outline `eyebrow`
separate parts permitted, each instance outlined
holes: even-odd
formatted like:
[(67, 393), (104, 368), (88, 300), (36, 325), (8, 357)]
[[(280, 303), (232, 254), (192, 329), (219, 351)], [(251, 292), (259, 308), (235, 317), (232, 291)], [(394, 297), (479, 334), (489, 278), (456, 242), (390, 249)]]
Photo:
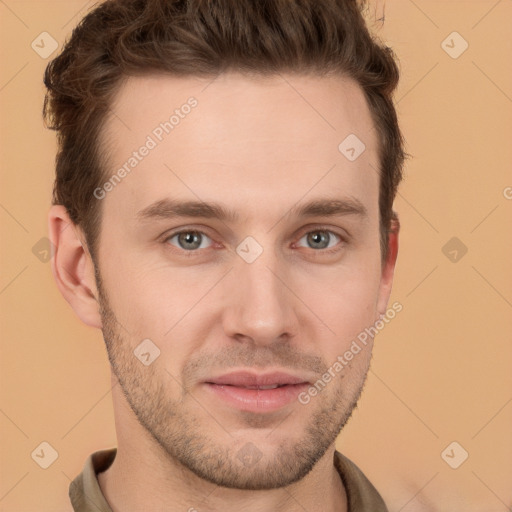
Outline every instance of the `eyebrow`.
[[(220, 220), (234, 223), (240, 218), (237, 212), (226, 208), (222, 205), (217, 203), (198, 201), (183, 201), (166, 198), (155, 202), (141, 210), (135, 215), (140, 222), (156, 219), (168, 219), (176, 217), (216, 218)], [(294, 205), (285, 216), (307, 217), (322, 216), (337, 216), (354, 215), (363, 218), (367, 218), (367, 209), (358, 199), (352, 197), (341, 199), (335, 199), (329, 198), (313, 200), (301, 205)]]

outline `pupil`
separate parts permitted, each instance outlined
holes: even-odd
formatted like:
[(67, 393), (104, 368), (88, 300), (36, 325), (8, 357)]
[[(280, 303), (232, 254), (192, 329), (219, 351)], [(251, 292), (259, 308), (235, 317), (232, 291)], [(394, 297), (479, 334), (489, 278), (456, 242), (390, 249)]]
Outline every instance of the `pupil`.
[(328, 246), (329, 237), (323, 232), (315, 232), (314, 234), (310, 234), (309, 236), (310, 242), (311, 240), (313, 244), (319, 244), (323, 247), (320, 248), (324, 248)]
[[(184, 249), (192, 249), (196, 248), (200, 246), (199, 233), (189, 232), (180, 235), (180, 243), (184, 244), (185, 245)], [(186, 247), (186, 245), (191, 245), (194, 247)]]

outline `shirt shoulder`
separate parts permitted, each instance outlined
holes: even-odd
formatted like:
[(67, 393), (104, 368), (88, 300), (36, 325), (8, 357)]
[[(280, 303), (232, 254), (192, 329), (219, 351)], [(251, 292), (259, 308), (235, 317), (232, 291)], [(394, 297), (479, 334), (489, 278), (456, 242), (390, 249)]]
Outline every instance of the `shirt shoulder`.
[(335, 450), (334, 459), (334, 464), (344, 484), (347, 496), (348, 508), (348, 512), (389, 512), (382, 497), (376, 489), (356, 464), (339, 452)]
[(115, 458), (117, 452), (117, 448), (112, 448), (95, 452), (88, 457), (83, 467), (82, 471), (71, 483), (69, 489), (69, 496), (74, 512), (113, 512), (104, 497), (98, 482), (97, 474), (107, 469), (112, 463)]

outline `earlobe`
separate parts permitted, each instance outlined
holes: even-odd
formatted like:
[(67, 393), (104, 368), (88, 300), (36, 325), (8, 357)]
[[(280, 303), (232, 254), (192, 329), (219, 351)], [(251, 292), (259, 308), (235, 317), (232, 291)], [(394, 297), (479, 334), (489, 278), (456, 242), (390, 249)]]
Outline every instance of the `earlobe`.
[(397, 216), (394, 214), (388, 234), (388, 250), (386, 260), (383, 264), (382, 269), (377, 309), (379, 315), (385, 315), (391, 291), (398, 252), (400, 224)]
[(101, 329), (101, 317), (99, 313), (99, 304), (97, 300), (98, 295), (96, 285), (93, 262), (87, 248), (80, 228), (71, 221), (65, 207), (61, 205), (55, 205), (50, 208), (48, 216), (49, 237), (54, 247), (54, 253), (51, 260), (52, 272), (59, 290), (81, 320), (87, 325)]

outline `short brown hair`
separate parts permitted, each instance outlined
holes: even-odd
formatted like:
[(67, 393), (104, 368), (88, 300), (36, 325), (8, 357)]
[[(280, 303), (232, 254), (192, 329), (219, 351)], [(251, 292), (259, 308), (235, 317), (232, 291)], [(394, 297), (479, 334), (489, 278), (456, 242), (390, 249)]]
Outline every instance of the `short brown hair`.
[(161, 72), (179, 76), (212, 76), (228, 71), (273, 75), (281, 72), (325, 74), (332, 73), (353, 78), (364, 91), (379, 138), (380, 176), (379, 204), (382, 260), (387, 256), (388, 234), (396, 215), (392, 208), (402, 171), (405, 154), (392, 96), (400, 77), (393, 51), (370, 34), (364, 19), (364, 2), (356, 0), (107, 0), (86, 15), (74, 30), (60, 53), (46, 68), (44, 82), (47, 88), (43, 110), (46, 125), (58, 132), (58, 152), (56, 158), (56, 177), (53, 192), (53, 204), (64, 205), (72, 221), (82, 229), (92, 258), (96, 256), (101, 220), (101, 203), (92, 192), (105, 181), (105, 155), (99, 145), (100, 133), (114, 96), (123, 80), (129, 76)]

